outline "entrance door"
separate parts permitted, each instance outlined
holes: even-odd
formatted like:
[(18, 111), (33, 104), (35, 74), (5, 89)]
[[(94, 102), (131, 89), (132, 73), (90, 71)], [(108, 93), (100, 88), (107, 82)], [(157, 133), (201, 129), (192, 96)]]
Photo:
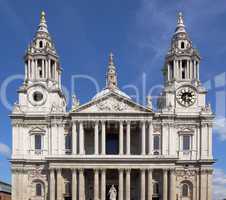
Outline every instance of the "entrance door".
[(70, 197), (65, 197), (64, 200), (72, 200), (72, 198)]
[[(110, 189), (112, 185), (108, 184), (106, 186), (106, 200), (109, 200), (109, 194), (108, 194)], [(116, 200), (118, 200), (118, 185), (114, 185), (114, 187), (115, 187), (117, 192), (117, 196)]]

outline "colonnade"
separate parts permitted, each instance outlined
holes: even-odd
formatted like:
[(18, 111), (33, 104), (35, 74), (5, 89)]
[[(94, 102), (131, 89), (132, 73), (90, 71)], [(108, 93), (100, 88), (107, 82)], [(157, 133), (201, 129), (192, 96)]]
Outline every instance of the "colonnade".
[[(176, 190), (175, 192), (176, 184), (175, 171), (172, 169), (162, 169), (162, 200), (176, 200)], [(131, 169), (124, 169), (118, 168), (118, 200), (131, 200)], [(72, 200), (85, 200), (85, 176), (84, 169), (72, 169), (72, 185), (71, 183), (72, 191)], [(153, 170), (155, 170), (151, 168), (149, 169), (140, 169), (140, 200), (152, 200), (153, 192)], [(94, 179), (93, 184), (94, 192), (93, 197), (94, 195), (94, 200), (105, 200), (106, 198), (106, 182), (106, 169), (94, 169), (93, 174), (94, 172)], [(50, 169), (50, 200), (62, 200), (62, 193), (61, 180), (62, 176), (61, 175), (62, 169)], [(168, 176), (170, 180), (168, 182)]]
[[(186, 62), (186, 66), (184, 70), (185, 70), (185, 79), (195, 79), (199, 80), (199, 62), (195, 60), (184, 60)], [(175, 60), (173, 62), (173, 68), (174, 69), (170, 68), (170, 64), (169, 63), (167, 67), (168, 73), (168, 78), (169, 82), (172, 78), (178, 79), (182, 79), (182, 64), (183, 60)]]
[[(57, 63), (54, 59), (52, 62), (54, 63), (51, 68), (51, 59), (47, 59), (41, 58), (43, 59), (28, 59), (25, 68), (25, 79), (31, 79), (46, 78), (53, 79), (59, 81), (60, 78), (58, 77), (57, 70)], [(38, 67), (40, 67), (42, 71), (42, 77), (39, 76), (39, 71)], [(38, 66), (38, 60), (42, 61), (41, 62), (41, 66)]]
[[(119, 155), (130, 155), (131, 153), (131, 121), (118, 121), (119, 125)], [(94, 154), (97, 155), (105, 155), (106, 153), (106, 121), (95, 121), (94, 124)], [(86, 122), (80, 121), (76, 122), (78, 123), (74, 122), (72, 128), (72, 154), (76, 154), (83, 155), (85, 154), (84, 131), (84, 122)], [(152, 136), (153, 132), (153, 125), (151, 121), (141, 121), (141, 155), (144, 155), (148, 153), (149, 155), (152, 154), (153, 146)], [(146, 142), (148, 136), (148, 143), (148, 152), (146, 152)], [(124, 134), (124, 124), (126, 127), (126, 133), (124, 137)], [(101, 145), (99, 145), (99, 137), (101, 137)], [(127, 141), (125, 147), (124, 144), (124, 138)], [(148, 134), (146, 134), (147, 126), (148, 128)], [(101, 130), (101, 134), (99, 134), (99, 130)]]

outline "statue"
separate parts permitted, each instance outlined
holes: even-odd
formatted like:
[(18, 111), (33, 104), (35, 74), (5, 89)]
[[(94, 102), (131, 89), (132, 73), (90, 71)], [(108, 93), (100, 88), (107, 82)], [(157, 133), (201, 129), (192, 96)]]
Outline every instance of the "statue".
[(147, 108), (148, 108), (152, 110), (153, 109), (152, 102), (152, 97), (151, 96), (147, 96)]
[(73, 95), (72, 98), (72, 110), (76, 110), (76, 108), (78, 108), (80, 104), (79, 100), (77, 99), (76, 95)]
[(115, 189), (114, 185), (112, 185), (108, 193), (109, 197), (109, 200), (116, 200), (117, 194), (116, 187)]

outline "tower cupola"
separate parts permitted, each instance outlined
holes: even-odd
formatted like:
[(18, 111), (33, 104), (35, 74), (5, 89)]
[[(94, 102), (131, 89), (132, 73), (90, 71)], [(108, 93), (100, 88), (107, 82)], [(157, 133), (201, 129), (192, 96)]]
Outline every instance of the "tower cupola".
[(173, 36), (171, 41), (171, 45), (166, 57), (164, 69), (165, 83), (167, 84), (171, 83), (175, 81), (179, 82), (184, 81), (182, 82), (196, 81), (194, 80), (199, 81), (199, 69), (200, 57), (198, 51), (193, 47), (192, 42), (186, 30), (186, 27), (184, 23), (184, 18), (181, 12), (178, 15), (177, 25)]
[(46, 16), (44, 11), (42, 11), (41, 14), (40, 18), (40, 22), (34, 38), (33, 39), (30, 45), (29, 45), (24, 58), (25, 60), (25, 83), (28, 84), (36, 82), (42, 82), (47, 83), (51, 85), (54, 85), (59, 88), (60, 87), (61, 72), (61, 68), (59, 62), (59, 58), (56, 51), (54, 43), (49, 33), (47, 24), (46, 20)]

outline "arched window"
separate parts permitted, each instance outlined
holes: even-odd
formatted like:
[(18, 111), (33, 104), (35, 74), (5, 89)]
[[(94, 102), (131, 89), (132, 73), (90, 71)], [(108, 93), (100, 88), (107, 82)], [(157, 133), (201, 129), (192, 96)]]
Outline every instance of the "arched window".
[(157, 195), (158, 193), (159, 195), (159, 184), (158, 183), (154, 183), (153, 186), (153, 194)]
[(39, 43), (39, 47), (42, 48), (43, 48), (43, 41), (40, 41)]
[(188, 197), (189, 195), (189, 185), (185, 183), (182, 185), (182, 196), (184, 197)]
[(42, 196), (42, 184), (41, 183), (37, 183), (36, 186), (36, 196)]
[(181, 42), (181, 49), (184, 49), (185, 47), (185, 43), (183, 42)]

